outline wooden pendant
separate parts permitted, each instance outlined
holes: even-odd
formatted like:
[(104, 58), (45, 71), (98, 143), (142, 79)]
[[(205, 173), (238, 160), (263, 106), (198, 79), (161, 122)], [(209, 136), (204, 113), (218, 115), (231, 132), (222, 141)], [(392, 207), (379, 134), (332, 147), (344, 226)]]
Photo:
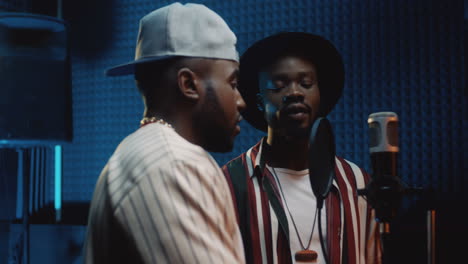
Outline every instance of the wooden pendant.
[(304, 249), (306, 250), (301, 250), (295, 253), (295, 258), (296, 262), (316, 262), (318, 256), (317, 252), (313, 251), (314, 250)]

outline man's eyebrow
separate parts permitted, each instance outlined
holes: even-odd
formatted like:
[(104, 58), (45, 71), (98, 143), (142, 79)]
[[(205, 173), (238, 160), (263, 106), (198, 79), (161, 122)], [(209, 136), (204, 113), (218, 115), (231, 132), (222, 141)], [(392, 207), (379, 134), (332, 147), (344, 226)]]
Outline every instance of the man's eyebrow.
[(275, 74), (272, 74), (271, 73), (270, 78), (274, 80), (279, 79), (283, 79), (288, 77), (288, 74), (284, 73), (279, 73)]
[[(283, 72), (278, 72), (280, 73), (274, 73), (270, 75), (270, 77), (272, 80), (285, 79), (290, 77), (291, 75), (287, 73)], [(309, 76), (315, 77), (317, 74), (313, 71), (302, 71), (294, 74), (294, 76), (301, 78)]]
[(306, 76), (310, 75), (315, 76), (317, 75), (315, 71), (303, 71), (298, 73), (300, 77), (301, 76)]
[(237, 69), (233, 71), (228, 78), (230, 80), (232, 80), (239, 77), (240, 72), (239, 69)]

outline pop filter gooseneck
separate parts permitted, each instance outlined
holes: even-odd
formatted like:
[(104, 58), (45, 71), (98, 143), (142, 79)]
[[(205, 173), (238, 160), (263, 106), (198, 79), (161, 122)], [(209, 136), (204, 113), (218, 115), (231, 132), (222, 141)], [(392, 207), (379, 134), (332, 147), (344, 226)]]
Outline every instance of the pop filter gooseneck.
[(312, 189), (317, 201), (318, 219), (318, 227), (321, 245), (325, 262), (329, 262), (326, 251), (321, 225), (321, 210), (323, 206), (323, 203), (330, 191), (335, 174), (335, 144), (333, 131), (330, 123), (325, 117), (319, 117), (314, 123), (312, 127), (309, 139), (309, 177)]

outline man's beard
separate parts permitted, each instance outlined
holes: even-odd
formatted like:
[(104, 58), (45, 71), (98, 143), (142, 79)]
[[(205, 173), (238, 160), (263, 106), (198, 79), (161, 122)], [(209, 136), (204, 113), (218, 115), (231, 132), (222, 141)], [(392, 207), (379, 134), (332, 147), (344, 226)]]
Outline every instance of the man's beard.
[(228, 128), (221, 122), (225, 122), (225, 112), (220, 103), (216, 94), (215, 89), (209, 82), (206, 87), (206, 94), (204, 103), (201, 107), (201, 111), (194, 117), (196, 126), (198, 127), (198, 132), (204, 145), (203, 146), (206, 150), (214, 152), (228, 152), (232, 150), (233, 146), (233, 141), (231, 137), (233, 133), (232, 128)]
[(310, 125), (311, 126), (301, 128), (285, 125), (285, 127), (283, 127), (283, 132), (286, 137), (294, 138), (295, 140), (299, 140), (308, 139), (311, 129), (312, 126)]
[[(308, 139), (310, 134), (311, 129), (313, 124), (313, 120), (310, 120), (306, 126), (300, 126), (296, 123), (294, 121), (290, 121), (286, 118), (283, 116), (284, 117), (280, 120), (276, 122), (279, 122), (276, 124), (283, 135), (289, 137), (302, 140), (303, 139)], [(309, 114), (313, 113), (309, 110)]]

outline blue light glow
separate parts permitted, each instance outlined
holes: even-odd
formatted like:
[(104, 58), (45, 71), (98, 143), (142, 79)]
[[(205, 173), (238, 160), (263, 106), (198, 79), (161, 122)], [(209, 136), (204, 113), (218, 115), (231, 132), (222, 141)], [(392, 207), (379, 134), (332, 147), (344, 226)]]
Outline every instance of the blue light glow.
[(56, 210), (60, 210), (61, 208), (61, 188), (62, 182), (61, 184), (62, 174), (62, 148), (60, 145), (56, 145), (55, 148), (55, 195), (54, 206)]

